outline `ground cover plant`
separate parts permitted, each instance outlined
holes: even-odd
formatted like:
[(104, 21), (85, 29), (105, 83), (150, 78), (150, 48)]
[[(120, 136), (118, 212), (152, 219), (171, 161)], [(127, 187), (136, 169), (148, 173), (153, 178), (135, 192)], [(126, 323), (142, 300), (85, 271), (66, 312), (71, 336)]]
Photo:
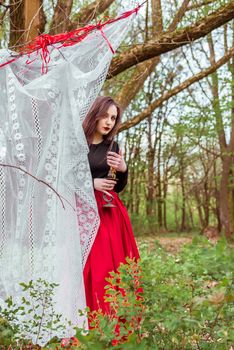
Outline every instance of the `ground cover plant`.
[[(196, 237), (192, 243), (184, 246), (181, 251), (175, 254), (167, 253), (156, 241), (154, 246), (144, 243), (140, 243), (141, 257), (140, 268), (133, 260), (129, 259), (127, 264), (120, 266), (118, 273), (111, 273), (106, 288), (106, 297), (111, 306), (109, 315), (103, 315), (101, 310), (89, 314), (91, 329), (89, 333), (77, 328), (75, 337), (71, 339), (52, 339), (51, 343), (46, 346), (44, 350), (65, 348), (91, 350), (112, 349), (137, 349), (174, 350), (191, 349), (230, 350), (234, 342), (234, 326), (233, 322), (234, 306), (234, 288), (233, 279), (234, 251), (224, 240), (220, 240), (214, 246), (202, 237)], [(15, 310), (13, 300), (8, 305), (8, 309), (1, 309), (0, 320), (0, 344), (3, 349), (33, 349), (29, 341), (21, 338), (23, 329), (19, 330), (9, 322), (13, 319), (17, 319), (19, 312), (24, 312), (28, 300), (24, 299), (20, 310)], [(48, 331), (53, 327), (62, 327), (59, 321), (59, 316), (54, 315), (55, 323), (44, 322), (37, 318), (33, 318), (29, 328), (40, 337), (38, 333), (38, 324), (40, 324), (40, 332)], [(51, 292), (51, 285), (45, 284), (44, 289)], [(27, 291), (29, 287), (35, 293), (35, 288), (23, 285)], [(47, 292), (47, 305), (50, 300)], [(25, 325), (27, 331), (29, 326)], [(142, 295), (142, 285), (144, 291)]]

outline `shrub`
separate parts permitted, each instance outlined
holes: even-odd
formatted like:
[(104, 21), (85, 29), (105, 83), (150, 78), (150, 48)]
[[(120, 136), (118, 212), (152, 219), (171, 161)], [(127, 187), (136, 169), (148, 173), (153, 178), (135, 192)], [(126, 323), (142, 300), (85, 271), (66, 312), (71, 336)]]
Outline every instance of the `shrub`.
[[(128, 259), (127, 264), (121, 264), (117, 273), (111, 272), (107, 280), (106, 293), (106, 300), (109, 304), (109, 312), (104, 315), (101, 309), (88, 313), (91, 328), (89, 332), (77, 328), (75, 337), (61, 342), (54, 340), (44, 349), (58, 349), (62, 348), (92, 350), (106, 349), (153, 350), (209, 350), (229, 350), (234, 342), (234, 329), (232, 322), (234, 311), (234, 290), (232, 273), (234, 264), (234, 252), (223, 239), (213, 246), (206, 240), (202, 238), (196, 238), (192, 244), (186, 246), (176, 255), (169, 254), (156, 242), (154, 248), (150, 250), (147, 244), (141, 244), (141, 261), (139, 266), (134, 260)], [(0, 340), (4, 339), (6, 346), (15, 337), (11, 322), (6, 322), (7, 316), (7, 311), (5, 311), (3, 324), (8, 333), (3, 333), (0, 322)]]

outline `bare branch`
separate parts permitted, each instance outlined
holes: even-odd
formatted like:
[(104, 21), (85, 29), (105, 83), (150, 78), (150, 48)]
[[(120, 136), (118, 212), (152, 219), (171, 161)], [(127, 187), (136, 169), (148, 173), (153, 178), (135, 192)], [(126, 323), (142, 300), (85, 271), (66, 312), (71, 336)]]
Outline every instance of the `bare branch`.
[(222, 7), (218, 10), (193, 24), (193, 25), (168, 33), (163, 34), (155, 40), (152, 40), (144, 44), (135, 46), (127, 53), (125, 52), (113, 59), (108, 75), (109, 79), (116, 75), (137, 64), (151, 58), (156, 57), (162, 54), (183, 46), (205, 36), (213, 30), (225, 24), (234, 18), (234, 2)]
[(5, 17), (7, 13), (10, 8), (10, 6), (5, 6), (5, 8), (1, 15), (0, 20), (0, 27), (3, 23), (4, 17)]
[(62, 33), (66, 31), (68, 26), (70, 23), (69, 15), (70, 16), (73, 3), (73, 0), (58, 0), (57, 4), (54, 10), (54, 14), (51, 22), (50, 29), (49, 33), (53, 35), (53, 34)]
[(180, 22), (184, 15), (187, 10), (189, 2), (191, 1), (189, 0), (184, 0), (176, 14), (173, 19), (168, 29), (170, 31), (174, 31), (176, 28), (179, 22)]
[(195, 4), (191, 4), (187, 9), (188, 11), (198, 9), (204, 6), (206, 6), (215, 2), (217, 0), (206, 0), (200, 3)]
[(138, 124), (143, 120), (147, 118), (150, 114), (164, 102), (166, 101), (173, 96), (184, 90), (194, 83), (202, 79), (210, 74), (214, 72), (220, 67), (229, 61), (230, 59), (234, 54), (234, 48), (232, 48), (223, 57), (211, 66), (208, 68), (186, 80), (171, 90), (162, 95), (163, 96), (156, 100), (142, 112), (138, 115), (130, 120), (122, 124), (119, 131), (122, 131), (130, 128)]
[[(160, 61), (160, 57), (157, 57), (150, 60), (145, 61), (137, 65), (133, 73), (131, 78), (125, 83), (116, 99), (117, 99), (124, 110), (131, 101), (141, 89), (144, 82), (154, 70), (157, 65)], [(152, 16), (153, 28), (152, 33), (154, 37), (159, 36), (162, 32), (163, 27), (162, 26), (162, 19), (161, 2), (157, 1), (156, 3), (152, 0)], [(175, 30), (178, 24), (181, 20), (186, 10), (188, 4), (190, 0), (184, 0), (177, 12), (172, 22), (169, 26), (168, 31), (172, 31)]]
[(20, 171), (31, 177), (38, 182), (43, 184), (50, 188), (58, 197), (61, 203), (64, 210), (65, 210), (65, 206), (62, 199), (63, 199), (75, 210), (69, 202), (65, 199), (50, 185), (47, 182), (36, 177), (27, 171), (20, 167), (15, 165), (6, 164), (2, 163), (0, 163), (0, 167), (9, 168), (15, 169)]
[(94, 19), (99, 15), (105, 11), (114, 1), (115, 0), (97, 0), (80, 10), (72, 19), (72, 23), (70, 24), (68, 29), (70, 30), (74, 30), (75, 29), (81, 25), (85, 25)]
[(14, 48), (25, 45), (25, 42), (33, 40), (37, 36), (43, 32), (46, 20), (43, 8), (43, 0), (34, 0), (33, 2), (29, 0), (19, 1), (10, 0), (10, 38), (9, 47)]

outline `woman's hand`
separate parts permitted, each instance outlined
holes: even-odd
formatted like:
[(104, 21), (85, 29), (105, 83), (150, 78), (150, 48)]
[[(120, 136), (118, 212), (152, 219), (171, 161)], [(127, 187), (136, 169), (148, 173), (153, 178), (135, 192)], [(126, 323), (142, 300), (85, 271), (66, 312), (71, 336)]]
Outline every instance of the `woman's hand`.
[(113, 168), (117, 171), (121, 172), (125, 172), (127, 170), (127, 166), (124, 160), (122, 155), (122, 151), (120, 149), (119, 153), (109, 151), (107, 155), (107, 164)]
[(116, 183), (116, 182), (117, 181), (108, 179), (102, 178), (95, 178), (94, 181), (94, 188), (99, 191), (103, 192), (109, 196), (114, 197), (107, 191), (109, 191), (113, 190)]

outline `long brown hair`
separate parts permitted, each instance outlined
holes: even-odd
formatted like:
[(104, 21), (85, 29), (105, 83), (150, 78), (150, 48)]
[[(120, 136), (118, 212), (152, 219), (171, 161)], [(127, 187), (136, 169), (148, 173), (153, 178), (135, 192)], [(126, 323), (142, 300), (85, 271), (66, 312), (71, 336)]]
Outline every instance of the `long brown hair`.
[(98, 120), (99, 120), (105, 117), (110, 106), (114, 105), (117, 109), (117, 116), (114, 127), (113, 128), (108, 134), (103, 136), (104, 139), (111, 142), (116, 134), (120, 125), (122, 112), (120, 107), (111, 96), (100, 96), (98, 97), (97, 97), (89, 111), (83, 123), (83, 126), (85, 134), (88, 144), (92, 143), (96, 128)]

